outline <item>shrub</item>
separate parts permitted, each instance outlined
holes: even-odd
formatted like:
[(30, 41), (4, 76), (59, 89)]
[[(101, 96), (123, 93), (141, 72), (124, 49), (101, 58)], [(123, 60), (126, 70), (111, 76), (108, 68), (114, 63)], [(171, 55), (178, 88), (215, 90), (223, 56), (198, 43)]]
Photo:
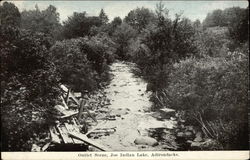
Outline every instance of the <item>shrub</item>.
[(82, 92), (83, 94), (86, 90), (91, 91), (96, 90), (100, 83), (101, 82), (107, 81), (109, 77), (108, 74), (108, 63), (110, 63), (114, 60), (113, 53), (116, 49), (112, 47), (113, 43), (108, 37), (99, 35), (94, 36), (96, 37), (88, 38), (80, 38), (61, 41), (56, 42), (51, 48), (51, 57), (53, 61), (57, 67), (57, 71), (61, 74), (61, 82), (70, 86), (73, 90)]
[(161, 90), (154, 93), (152, 98), (157, 107), (168, 107), (186, 111), (186, 119), (192, 124), (196, 124), (200, 126), (207, 137), (214, 138), (223, 145), (224, 149), (247, 149), (248, 147), (247, 140), (247, 110), (248, 96), (247, 98), (248, 90), (248, 54), (236, 51), (237, 52), (229, 52), (226, 57), (219, 57), (215, 58), (207, 57), (201, 59), (193, 58), (189, 58), (173, 65), (173, 68), (169, 75), (168, 84)]
[(80, 49), (81, 39), (73, 39), (69, 40), (59, 41), (52, 46), (50, 50), (51, 52), (51, 57), (57, 68), (57, 71), (60, 73), (61, 77), (61, 82), (70, 86), (73, 90), (78, 91), (84, 92), (84, 90), (88, 90), (90, 91), (96, 88), (97, 86), (96, 78), (97, 74), (93, 69), (87, 57), (86, 53), (82, 52)]
[(46, 47), (47, 43), (46, 39), (43, 34), (33, 34), (27, 31), (11, 27), (0, 27), (0, 36), (1, 68), (1, 90), (2, 122), (3, 127), (2, 136), (4, 137), (3, 142), (3, 150), (8, 151), (26, 151), (31, 149), (31, 144), (35, 141), (31, 140), (42, 133), (48, 125), (52, 123), (54, 117), (50, 114), (53, 112), (53, 108), (60, 93), (58, 87), (58, 76), (56, 73), (55, 67), (48, 57), (48, 51)]
[(116, 52), (116, 53), (118, 56), (120, 58), (124, 60), (127, 59), (131, 58), (129, 57), (128, 56), (128, 51), (129, 43), (131, 39), (135, 38), (136, 34), (136, 30), (134, 29), (129, 25), (125, 23), (122, 23), (121, 25), (117, 27), (113, 35), (114, 39), (114, 40), (118, 45)]
[(196, 55), (196, 57), (203, 57), (208, 55), (213, 57), (224, 56), (226, 55), (229, 50), (229, 48), (228, 47), (232, 45), (230, 41), (230, 39), (228, 29), (227, 27), (211, 27), (201, 31), (197, 31), (195, 37), (195, 42), (194, 42), (198, 51)]

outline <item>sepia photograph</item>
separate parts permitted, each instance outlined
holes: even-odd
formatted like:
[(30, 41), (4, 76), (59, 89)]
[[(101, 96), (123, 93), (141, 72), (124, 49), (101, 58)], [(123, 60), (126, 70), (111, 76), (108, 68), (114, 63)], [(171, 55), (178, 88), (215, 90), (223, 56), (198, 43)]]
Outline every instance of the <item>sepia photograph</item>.
[[(9, 155), (13, 152), (38, 153), (76, 153), (77, 159), (90, 158), (175, 158), (181, 153), (204, 151), (231, 151), (242, 151), (249, 154), (249, 73), (249, 4), (247, 0), (221, 1), (117, 1), (113, 0), (93, 1), (80, 0), (76, 1), (69, 1), (52, 0), (48, 1), (18, 0), (2, 0), (0, 4), (0, 36), (1, 76), (1, 151)], [(205, 153), (200, 157), (208, 158)], [(32, 159), (43, 159), (40, 156)]]

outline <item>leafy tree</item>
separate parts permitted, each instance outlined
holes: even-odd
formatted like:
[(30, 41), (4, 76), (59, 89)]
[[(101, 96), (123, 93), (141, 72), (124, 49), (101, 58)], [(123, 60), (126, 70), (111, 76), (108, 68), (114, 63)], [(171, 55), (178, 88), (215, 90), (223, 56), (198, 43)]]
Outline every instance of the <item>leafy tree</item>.
[[(229, 25), (228, 25), (230, 37), (231, 36), (233, 40), (234, 38), (234, 42), (238, 43), (236, 42), (244, 43), (248, 40), (249, 32), (248, 33), (249, 25), (249, 8), (242, 10), (244, 9), (234, 8), (230, 8), (232, 9), (230, 10), (234, 10), (235, 16), (231, 17), (231, 20), (228, 21)], [(226, 10), (224, 11), (229, 13), (230, 9)]]
[(241, 21), (242, 17), (245, 17), (245, 12), (244, 14), (245, 9), (238, 7), (234, 7), (230, 8), (226, 8), (225, 10), (219, 10), (221, 9), (215, 10), (211, 13), (208, 13), (208, 14), (203, 22), (203, 27), (207, 28), (208, 27), (213, 27), (217, 26), (224, 27), (230, 27), (232, 25), (238, 25), (234, 23), (239, 23), (237, 22)]
[(172, 21), (168, 16), (168, 11), (162, 3), (158, 3), (156, 11), (157, 19), (156, 24), (150, 25), (145, 31), (143, 35), (142, 43), (148, 46), (151, 51), (152, 55), (151, 62), (153, 64), (160, 64), (162, 68), (165, 64), (177, 61), (191, 54), (195, 49), (193, 45), (193, 41), (194, 41), (193, 37), (195, 33), (190, 20), (185, 18), (181, 19), (179, 14), (176, 14), (176, 18)]
[(40, 32), (48, 35), (54, 38), (57, 38), (60, 30), (61, 30), (61, 25), (59, 21), (59, 14), (57, 11), (56, 7), (55, 7), (51, 5), (46, 9), (41, 11), (36, 4), (36, 9), (34, 10), (23, 11), (21, 14), (22, 21), (21, 22), (21, 26), (23, 29), (27, 29), (33, 32)]
[(0, 4), (0, 25), (12, 26), (14, 26), (12, 27), (17, 26), (17, 27), (20, 26), (21, 16), (19, 11), (17, 7), (12, 3), (6, 2), (2, 2), (4, 3)]
[(111, 23), (112, 25), (116, 27), (120, 25), (121, 25), (122, 21), (123, 20), (119, 17), (115, 17)]
[(90, 34), (91, 27), (96, 26), (96, 27), (100, 27), (102, 24), (102, 22), (99, 17), (87, 17), (85, 12), (80, 13), (74, 12), (73, 16), (69, 17), (64, 23), (63, 21), (64, 26), (63, 27), (63, 33), (64, 37), (69, 39), (72, 38), (82, 37), (86, 36)]
[(125, 22), (130, 25), (135, 29), (140, 32), (151, 22), (155, 20), (155, 16), (149, 9), (142, 7), (143, 8), (138, 8), (129, 12), (128, 14), (124, 19)]
[(196, 30), (200, 29), (201, 25), (201, 23), (199, 19), (198, 19), (193, 22), (193, 26)]
[(226, 26), (226, 21), (222, 10), (218, 9), (219, 10), (214, 10), (213, 12), (208, 14), (205, 19), (203, 23), (203, 26), (206, 28), (207, 27), (222, 26), (220, 27), (225, 26)]
[(107, 24), (109, 20), (107, 15), (106, 14), (102, 8), (99, 14), (99, 18), (101, 19), (102, 24)]
[(116, 53), (120, 58), (124, 58), (124, 59), (128, 58), (127, 55), (128, 48), (129, 42), (131, 39), (135, 38), (136, 34), (136, 30), (134, 30), (131, 26), (126, 23), (122, 23), (120, 26), (119, 25), (115, 31), (113, 36), (114, 36), (115, 41), (118, 45)]
[(120, 17), (115, 17), (113, 21), (112, 22), (105, 25), (102, 25), (102, 26), (98, 28), (96, 26), (96, 32), (95, 36), (97, 33), (106, 33), (110, 36), (112, 36), (114, 33), (116, 29), (120, 24), (121, 26), (122, 21)]

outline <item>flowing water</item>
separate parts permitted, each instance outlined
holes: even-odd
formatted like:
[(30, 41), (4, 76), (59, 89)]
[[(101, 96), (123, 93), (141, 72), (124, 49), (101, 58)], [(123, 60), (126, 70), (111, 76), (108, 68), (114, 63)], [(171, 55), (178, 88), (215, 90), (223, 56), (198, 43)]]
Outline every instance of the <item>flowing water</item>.
[[(93, 139), (99, 143), (110, 148), (111, 150), (116, 151), (125, 151), (148, 150), (169, 150), (169, 148), (173, 148), (174, 142), (174, 138), (171, 133), (171, 131), (177, 122), (167, 119), (163, 119), (159, 120), (159, 113), (149, 111), (153, 103), (149, 102), (150, 92), (146, 92), (146, 88), (147, 84), (142, 78), (136, 76), (132, 71), (136, 66), (132, 63), (118, 61), (111, 65), (111, 71), (112, 79), (110, 84), (105, 88), (106, 96), (110, 99), (110, 103), (107, 108), (109, 110), (110, 118), (108, 121), (102, 120), (98, 123), (102, 123), (101, 128), (115, 128), (115, 132)], [(138, 145), (137, 146), (134, 142), (138, 136), (149, 136), (155, 138), (160, 144), (156, 146)]]

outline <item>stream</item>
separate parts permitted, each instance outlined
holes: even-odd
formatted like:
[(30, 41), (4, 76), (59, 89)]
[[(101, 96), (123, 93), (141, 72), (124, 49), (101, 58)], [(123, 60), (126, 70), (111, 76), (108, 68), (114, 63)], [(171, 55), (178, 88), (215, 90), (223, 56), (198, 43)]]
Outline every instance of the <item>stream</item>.
[[(104, 90), (107, 96), (110, 101), (110, 104), (106, 106), (107, 113), (110, 118), (106, 120), (99, 118), (98, 122), (102, 128), (113, 128), (114, 132), (100, 136), (92, 136), (93, 140), (109, 148), (113, 151), (127, 151), (150, 150), (150, 151), (155, 150), (159, 151), (164, 150), (175, 150), (177, 146), (175, 140), (175, 136), (171, 132), (175, 127), (177, 122), (171, 118), (166, 119), (162, 118), (158, 118), (163, 114), (166, 114), (166, 112), (151, 112), (152, 102), (149, 101), (151, 92), (146, 92), (146, 88), (147, 84), (143, 79), (135, 75), (132, 70), (137, 66), (133, 63), (117, 61), (110, 66), (110, 72), (112, 79), (109, 85)], [(135, 144), (135, 140), (139, 137), (144, 137), (153, 139), (157, 141), (157, 145), (151, 145), (145, 144), (139, 142)]]

